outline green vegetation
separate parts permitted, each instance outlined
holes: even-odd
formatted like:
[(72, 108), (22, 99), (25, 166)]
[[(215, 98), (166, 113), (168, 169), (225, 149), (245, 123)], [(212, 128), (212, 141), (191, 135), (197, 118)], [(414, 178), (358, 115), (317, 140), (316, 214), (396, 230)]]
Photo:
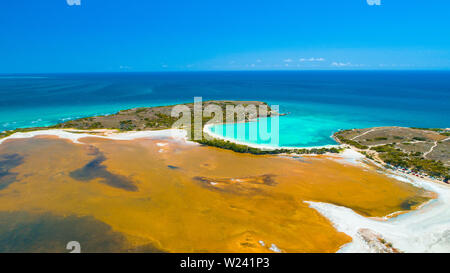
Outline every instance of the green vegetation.
[(367, 158), (372, 159), (370, 160), (375, 160), (372, 155), (371, 155), (364, 151), (360, 152)]
[(172, 125), (179, 119), (168, 115), (166, 115), (161, 113), (157, 113), (156, 115), (157, 117), (156, 121), (160, 127), (166, 127), (168, 128), (172, 126)]
[(413, 129), (423, 130), (437, 132), (444, 136), (450, 136), (450, 132), (444, 129), (440, 128), (426, 128), (410, 127)]
[(4, 138), (9, 136), (15, 133), (15, 131), (5, 131), (0, 133), (0, 138)]
[(148, 108), (139, 108), (137, 109), (136, 109), (135, 113), (138, 114), (144, 112), (148, 110)]
[(339, 140), (339, 142), (343, 143), (348, 144), (355, 147), (359, 149), (365, 150), (369, 148), (367, 147), (369, 146), (363, 145), (355, 141), (348, 139), (347, 139), (342, 136), (337, 134), (337, 135), (334, 136)]
[[(434, 177), (438, 177), (446, 179), (449, 179), (450, 175), (450, 169), (440, 160), (446, 157), (435, 158), (433, 159), (428, 158), (424, 158), (422, 151), (418, 151), (414, 145), (417, 145), (413, 142), (404, 142), (399, 144), (408, 145), (412, 151), (410, 152), (406, 152), (401, 149), (396, 142), (392, 141), (391, 143), (379, 146), (373, 146), (369, 149), (378, 153), (378, 157), (387, 164), (398, 167), (410, 169), (417, 172), (422, 172)], [(366, 150), (370, 148), (356, 141), (348, 139), (344, 136), (353, 137), (354, 135), (353, 131), (345, 130), (346, 131), (341, 131), (335, 134), (335, 138), (341, 143), (345, 143), (362, 150)], [(430, 141), (417, 132), (416, 136), (414, 136), (410, 139), (417, 141)], [(391, 135), (387, 135), (365, 140), (367, 141), (388, 140)], [(374, 158), (366, 151), (361, 151), (369, 160)], [(444, 129), (436, 129), (425, 129), (424, 130), (436, 132), (442, 132)], [(405, 137), (399, 136), (393, 136), (393, 140), (398, 140), (405, 139)], [(395, 128), (398, 130), (401, 132), (401, 128)], [(421, 128), (413, 128), (417, 130)], [(386, 133), (390, 133), (388, 130)]]
[(136, 126), (134, 125), (132, 120), (128, 120), (124, 121), (120, 121), (120, 125), (119, 129), (123, 131), (129, 131), (134, 130)]
[(450, 177), (450, 168), (448, 168), (440, 161), (427, 159), (423, 158), (421, 152), (410, 153), (406, 153), (401, 150), (397, 148), (392, 144), (389, 144), (381, 146), (373, 147), (370, 149), (378, 152), (380, 157), (384, 162), (394, 166), (410, 169), (415, 171), (424, 172), (431, 176), (438, 177), (442, 177), (446, 178)]
[(372, 141), (381, 141), (389, 139), (386, 137), (377, 137), (373, 139), (367, 139), (365, 140), (369, 142)]
[(309, 149), (305, 148), (293, 149), (283, 149), (285, 148), (270, 150), (265, 150), (244, 145), (238, 144), (228, 141), (220, 139), (213, 139), (207, 140), (209, 139), (203, 138), (205, 139), (194, 141), (200, 144), (234, 151), (240, 153), (248, 153), (257, 155), (278, 154), (316, 154), (335, 153), (339, 153), (344, 149), (335, 147), (329, 148), (313, 148)]
[(440, 132), (444, 130), (440, 128), (424, 128), (414, 127), (410, 127), (413, 129), (424, 130), (429, 131)]
[(102, 124), (99, 122), (92, 122), (94, 123), (87, 124), (85, 128), (90, 129), (100, 129), (104, 128)]

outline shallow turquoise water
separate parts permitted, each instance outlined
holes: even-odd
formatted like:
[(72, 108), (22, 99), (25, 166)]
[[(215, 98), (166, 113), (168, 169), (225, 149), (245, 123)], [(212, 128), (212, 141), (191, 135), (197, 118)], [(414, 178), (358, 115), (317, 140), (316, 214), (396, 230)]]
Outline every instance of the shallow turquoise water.
[[(360, 128), (377, 126), (450, 127), (450, 71), (306, 71), (302, 72), (207, 72), (173, 73), (117, 73), (26, 75), (0, 75), (0, 131), (24, 127), (31, 127), (52, 125), (64, 121), (88, 116), (109, 114), (122, 110), (136, 107), (164, 105), (193, 102), (194, 96), (202, 96), (204, 100), (219, 99), (242, 100), (257, 100), (280, 106), (280, 112), (289, 114), (279, 118), (279, 145), (303, 147), (335, 144), (330, 135), (340, 129)], [(235, 139), (258, 144), (269, 144), (261, 138), (253, 140), (247, 135)], [(224, 129), (239, 125), (221, 125)]]
[[(364, 109), (348, 109), (344, 112), (340, 112), (342, 108), (337, 108), (330, 105), (306, 104), (287, 102), (273, 102), (269, 105), (280, 105), (280, 111), (289, 115), (279, 117), (279, 131), (278, 140), (276, 132), (271, 131), (271, 118), (263, 119), (249, 123), (216, 125), (210, 128), (212, 132), (225, 137), (237, 140), (241, 142), (274, 146), (310, 147), (337, 144), (330, 136), (339, 129), (358, 128), (362, 128), (376, 126), (381, 126), (387, 124), (379, 121), (380, 117), (367, 115), (362, 115), (360, 111), (364, 111)], [(274, 137), (269, 139), (260, 136), (260, 127), (262, 123), (266, 123), (268, 133)], [(238, 127), (245, 127), (245, 134), (238, 134)], [(253, 130), (253, 137), (249, 131)]]
[[(231, 124), (217, 125), (210, 128), (212, 132), (228, 138), (232, 138), (241, 142), (274, 146), (301, 147), (309, 147), (338, 144), (329, 136), (341, 129), (363, 128), (379, 126), (399, 126), (422, 127), (418, 124), (423, 124), (423, 119), (432, 115), (431, 113), (426, 113), (427, 109), (392, 109), (380, 107), (375, 108), (371, 107), (354, 105), (349, 106), (343, 105), (278, 101), (269, 101), (269, 105), (280, 105), (280, 113), (287, 113), (288, 115), (279, 117), (279, 137), (278, 141), (267, 140), (259, 138), (253, 139), (250, 136), (250, 127), (257, 132), (253, 134), (258, 136), (259, 126), (251, 123), (258, 123), (267, 122), (270, 133), (270, 121), (262, 120), (245, 124)], [(246, 133), (238, 135), (237, 132), (239, 126), (245, 126)], [(442, 119), (441, 128), (445, 124), (450, 125)]]

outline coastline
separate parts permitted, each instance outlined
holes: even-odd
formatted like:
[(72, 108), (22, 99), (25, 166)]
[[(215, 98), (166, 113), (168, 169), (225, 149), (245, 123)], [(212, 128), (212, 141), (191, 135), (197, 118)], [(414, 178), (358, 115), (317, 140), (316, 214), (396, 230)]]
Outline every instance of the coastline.
[[(382, 168), (386, 175), (404, 183), (408, 183), (437, 194), (437, 198), (422, 204), (410, 211), (399, 211), (377, 219), (362, 216), (348, 208), (327, 203), (305, 201), (308, 205), (330, 221), (337, 230), (346, 234), (352, 238), (352, 242), (341, 246), (338, 252), (373, 252), (360, 233), (365, 229), (380, 235), (401, 251), (412, 252), (443, 251), (449, 249), (450, 245), (443, 245), (426, 237), (446, 238), (447, 229), (444, 228), (450, 225), (450, 190), (448, 186), (387, 169), (375, 162), (373, 163)], [(175, 129), (119, 132), (115, 130), (99, 129), (101, 130), (50, 129), (26, 132), (18, 132), (0, 140), (0, 144), (10, 139), (29, 138), (40, 136), (54, 136), (72, 141), (73, 143), (84, 144), (78, 140), (84, 138), (91, 137), (118, 140), (131, 140), (145, 138), (164, 139), (168, 138), (188, 144), (199, 145), (187, 139), (187, 131), (180, 129)], [(362, 166), (365, 157), (355, 149), (347, 148), (343, 153), (329, 157), (342, 162)], [(208, 126), (203, 130), (208, 133)], [(434, 244), (426, 244), (427, 240)], [(261, 148), (261, 144), (256, 146)]]
[(237, 140), (232, 138), (222, 136), (211, 131), (211, 127), (219, 125), (223, 125), (221, 124), (208, 124), (203, 127), (203, 133), (215, 138), (241, 145), (245, 145), (249, 147), (268, 150), (285, 149), (310, 149), (331, 148), (340, 148), (343, 146), (338, 144), (334, 145), (312, 146), (308, 147), (304, 147), (280, 146), (276, 146), (264, 144), (256, 144), (248, 142), (242, 141)]
[(69, 140), (77, 144), (84, 144), (78, 141), (82, 138), (91, 137), (118, 140), (132, 140), (142, 138), (167, 138), (169, 137), (175, 140), (184, 141), (188, 144), (187, 137), (187, 133), (185, 130), (177, 129), (156, 130), (119, 132), (114, 130), (92, 130), (58, 129), (50, 129), (48, 130), (41, 130), (26, 132), (17, 132), (7, 137), (0, 139), (0, 144), (10, 139), (30, 138), (38, 136), (55, 136), (60, 138)]
[[(386, 175), (404, 183), (408, 183), (436, 194), (436, 198), (422, 204), (410, 211), (398, 211), (384, 217), (378, 218), (365, 217), (358, 214), (350, 208), (335, 205), (327, 203), (307, 201), (305, 203), (316, 210), (330, 221), (337, 230), (346, 234), (352, 238), (352, 242), (346, 244), (341, 247), (338, 253), (348, 253), (377, 252), (376, 246), (369, 244), (363, 234), (363, 232), (368, 230), (380, 238), (380, 240), (385, 240), (398, 249), (403, 252), (446, 252), (450, 247), (450, 236), (448, 227), (450, 226), (450, 187), (443, 183), (438, 183), (399, 172), (383, 168), (383, 171)], [(351, 149), (354, 152), (359, 154), (357, 150)], [(375, 162), (378, 167), (380, 165)]]
[[(352, 207), (359, 205), (352, 200), (352, 185), (362, 190), (363, 196), (372, 199), (372, 192), (357, 180), (366, 174), (360, 169), (333, 162), (324, 156), (303, 160), (272, 156), (257, 156), (235, 153), (225, 150), (173, 141), (171, 137), (163, 139), (138, 139), (127, 141), (111, 141), (100, 138), (92, 138), (77, 132), (81, 137), (78, 144), (55, 137), (37, 136), (33, 139), (9, 140), (0, 145), (3, 151), (12, 152), (16, 151), (24, 156), (25, 165), (12, 170), (20, 175), (34, 172), (18, 183), (13, 183), (8, 191), (2, 192), (2, 210), (8, 210), (26, 202), (20, 209), (32, 210), (37, 208), (63, 215), (79, 213), (96, 217), (120, 232), (133, 236), (141, 233), (167, 251), (187, 251), (193, 244), (197, 253), (208, 246), (211, 251), (247, 252), (272, 251), (268, 248), (274, 244), (284, 252), (335, 252), (352, 238), (335, 230), (329, 221), (300, 201), (313, 199), (326, 200), (338, 200)], [(104, 157), (99, 173), (107, 172), (137, 186), (139, 191), (126, 191), (106, 180), (91, 180), (87, 182), (69, 174), (73, 172), (93, 171), (85, 168)], [(368, 173), (370, 185), (395, 190), (405, 199), (419, 193), (409, 185), (407, 190), (397, 183), (372, 171)], [(383, 190), (378, 189), (375, 199), (387, 201), (380, 204), (362, 199), (363, 207), (371, 211), (370, 215), (382, 216), (393, 211), (391, 205), (400, 208), (398, 201), (383, 198)], [(187, 226), (198, 226), (187, 235), (185, 243), (179, 244), (178, 235), (173, 241), (165, 238), (164, 234), (172, 238), (179, 231), (178, 216), (181, 211), (188, 214)], [(204, 207), (213, 207), (215, 214), (198, 214)], [(224, 229), (229, 239), (224, 241), (216, 235)], [(211, 215), (220, 216), (220, 222), (211, 223)], [(251, 231), (236, 237), (236, 229)], [(202, 233), (203, 228), (209, 239), (198, 240)], [(344, 184), (337, 183), (327, 178), (333, 176)], [(337, 196), (342, 189), (349, 198)], [(254, 246), (240, 245), (250, 239)], [(296, 223), (289, 227), (282, 226), (286, 221)], [(312, 236), (303, 244), (303, 235)], [(236, 204), (239, 199), (239, 209), (228, 207)], [(269, 247), (258, 245), (259, 239)], [(248, 196), (254, 196), (263, 200), (256, 201)], [(351, 168), (350, 173), (344, 174), (347, 168)], [(161, 217), (153, 224), (156, 215)], [(159, 204), (172, 204), (169, 206), (159, 206)], [(111, 210), (122, 213), (111, 214)], [(24, 194), (18, 196), (16, 190)], [(66, 173), (57, 176), (62, 170)], [(203, 177), (199, 181), (194, 177)], [(136, 221), (128, 221), (134, 217)], [(308, 187), (315, 189), (311, 192)]]

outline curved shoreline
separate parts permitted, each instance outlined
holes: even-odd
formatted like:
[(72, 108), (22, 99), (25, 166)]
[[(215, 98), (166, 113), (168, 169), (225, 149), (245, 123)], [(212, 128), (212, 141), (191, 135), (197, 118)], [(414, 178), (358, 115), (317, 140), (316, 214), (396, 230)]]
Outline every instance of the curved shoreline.
[(405, 212), (382, 219), (378, 219), (361, 216), (349, 208), (326, 203), (316, 202), (306, 202), (312, 208), (316, 210), (330, 221), (337, 230), (346, 234), (352, 237), (352, 242), (342, 246), (338, 252), (343, 253), (377, 252), (363, 237), (361, 233), (362, 230), (369, 230), (384, 239), (402, 252), (448, 252), (450, 249), (450, 187), (423, 179), (395, 172), (385, 174), (404, 183), (410, 183), (417, 187), (436, 193), (438, 197), (423, 204), (411, 211)]
[[(338, 252), (370, 252), (374, 251), (359, 233), (363, 229), (368, 229), (374, 233), (379, 234), (399, 250), (407, 252), (442, 252), (450, 250), (450, 187), (440, 184), (389, 170), (385, 170), (385, 174), (405, 183), (409, 183), (435, 193), (439, 196), (430, 202), (425, 203), (414, 210), (392, 215), (378, 219), (361, 216), (349, 208), (326, 203), (314, 202), (306, 202), (311, 207), (328, 219), (338, 231), (343, 232), (352, 237), (352, 242), (342, 246)], [(50, 129), (22, 133), (18, 132), (10, 136), (0, 139), (0, 144), (10, 139), (32, 138), (38, 136), (55, 136), (72, 141), (74, 143), (83, 144), (80, 139), (88, 137), (92, 137), (116, 140), (131, 140), (143, 138), (152, 138), (156, 139), (169, 138), (187, 143), (197, 144), (187, 140), (187, 131), (179, 129), (173, 129), (149, 131), (142, 131), (120, 132), (109, 130), (73, 130)], [(364, 156), (353, 149), (348, 149), (343, 153), (339, 155), (340, 159), (350, 163), (360, 165)]]
[[(140, 131), (120, 132), (109, 130), (88, 130), (66, 129), (50, 129), (48, 130), (41, 130), (26, 132), (17, 132), (7, 137), (0, 139), (0, 144), (10, 139), (15, 139), (30, 138), (38, 136), (56, 136), (63, 139), (67, 139), (77, 144), (82, 144), (79, 139), (88, 137), (92, 137), (116, 140), (132, 140), (142, 138), (165, 138), (170, 137), (176, 140), (182, 140), (187, 142), (187, 131), (179, 129), (174, 129), (147, 131)], [(105, 135), (92, 134), (94, 133), (104, 134)]]
[(334, 145), (330, 145), (316, 146), (305, 147), (281, 146), (274, 146), (266, 144), (256, 144), (248, 142), (240, 141), (233, 138), (226, 137), (215, 133), (211, 131), (211, 127), (219, 125), (224, 125), (222, 124), (208, 124), (203, 127), (203, 133), (205, 133), (215, 138), (231, 142), (236, 144), (243, 145), (254, 148), (270, 150), (283, 149), (310, 149), (331, 148), (339, 148), (343, 146), (338, 144)]

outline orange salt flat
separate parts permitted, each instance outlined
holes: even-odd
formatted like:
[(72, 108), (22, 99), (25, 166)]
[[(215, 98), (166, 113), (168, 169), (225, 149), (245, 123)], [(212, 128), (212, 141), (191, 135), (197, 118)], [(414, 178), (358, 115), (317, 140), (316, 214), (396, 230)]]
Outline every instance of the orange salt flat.
[(23, 156), (23, 163), (10, 170), (16, 176), (16, 181), (0, 191), (0, 212), (24, 211), (31, 213), (48, 213), (65, 217), (72, 215), (92, 217), (108, 225), (127, 239), (118, 251), (150, 245), (161, 251), (174, 252), (271, 252), (272, 243), (283, 252), (335, 252), (343, 245), (351, 241), (350, 237), (337, 231), (329, 221), (303, 201), (315, 201), (331, 203), (351, 208), (362, 215), (369, 217), (380, 217), (419, 205), (433, 197), (429, 193), (381, 174), (370, 168), (340, 163), (325, 156), (305, 157), (299, 160), (277, 156), (260, 156), (241, 154), (215, 148), (184, 144), (168, 140), (156, 140), (142, 139), (126, 141), (118, 141), (95, 138), (85, 138), (80, 141), (86, 144), (76, 144), (61, 139), (38, 137), (40, 138), (8, 140), (0, 146), (0, 154), (18, 154)]

